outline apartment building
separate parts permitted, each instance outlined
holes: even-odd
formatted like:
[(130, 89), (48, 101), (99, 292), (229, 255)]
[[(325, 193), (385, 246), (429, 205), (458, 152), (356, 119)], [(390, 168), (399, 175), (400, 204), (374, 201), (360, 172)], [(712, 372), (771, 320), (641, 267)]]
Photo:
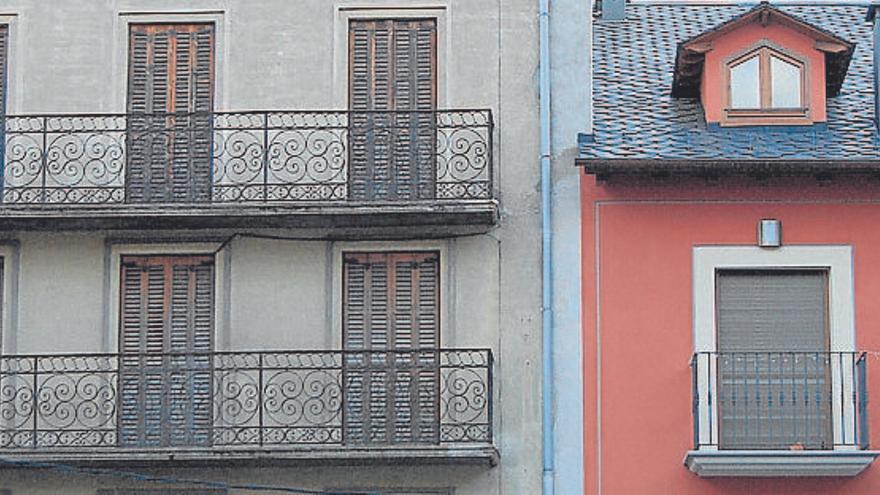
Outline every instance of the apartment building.
[(0, 100), (2, 180), (0, 195), (0, 329), (0, 490), (12, 495), (252, 493), (245, 489), (150, 482), (119, 474), (133, 472), (158, 478), (394, 495), (540, 493), (541, 304), (538, 181), (537, 6), (533, 0), (108, 0), (87, 2), (10, 0), (0, 6)]
[(865, 2), (687, 2), (603, 0), (596, 12), (593, 41), (594, 122), (580, 140), (582, 262), (585, 494), (655, 493), (695, 494), (872, 494), (880, 487), (877, 458), (880, 383), (877, 245), (880, 97), (880, 34), (876, 6)]

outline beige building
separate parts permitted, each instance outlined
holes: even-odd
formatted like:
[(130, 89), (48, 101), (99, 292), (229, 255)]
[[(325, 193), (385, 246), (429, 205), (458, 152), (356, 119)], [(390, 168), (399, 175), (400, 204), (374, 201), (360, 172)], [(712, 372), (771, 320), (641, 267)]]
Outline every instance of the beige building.
[(538, 210), (537, 9), (535, 0), (6, 0), (0, 6), (0, 65), (4, 122), (0, 222), (2, 301), (0, 360), (0, 492), (12, 495), (89, 494), (265, 493), (246, 489), (135, 481), (121, 470), (163, 478), (378, 494), (533, 494), (541, 492), (540, 231)]

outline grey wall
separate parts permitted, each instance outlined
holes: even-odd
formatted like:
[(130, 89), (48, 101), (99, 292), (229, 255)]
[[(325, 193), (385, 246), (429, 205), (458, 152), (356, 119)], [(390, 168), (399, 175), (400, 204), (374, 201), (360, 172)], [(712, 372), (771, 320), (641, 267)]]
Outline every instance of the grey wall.
[[(493, 469), (458, 467), (365, 468), (199, 471), (186, 474), (269, 481), (322, 488), (357, 481), (359, 485), (457, 486), (457, 494), (539, 494), (541, 429), (540, 227), (538, 214), (537, 11), (537, 0), (119, 0), (5, 0), (0, 7), (0, 22), (12, 23), (8, 113), (120, 112), (125, 110), (127, 20), (216, 20), (219, 24), (217, 110), (345, 108), (345, 19), (355, 7), (428, 7), (441, 18), (440, 106), (492, 108), (495, 118), (495, 180), (501, 207), (501, 224), (489, 234), (436, 241), (445, 253), (445, 293), (444, 345), (490, 347), (496, 355), (496, 444), (501, 453), (501, 464)], [(2, 237), (20, 242), (18, 325), (4, 329), (4, 352), (61, 352), (113, 350), (112, 298), (109, 292), (112, 264), (107, 238), (140, 237), (145, 241), (179, 239), (199, 233), (187, 232), (42, 233), (8, 232)], [(339, 344), (338, 310), (334, 307), (336, 255), (344, 245), (327, 241), (278, 242), (239, 238), (221, 256), (229, 262), (228, 295), (223, 299), (218, 341), (231, 348), (333, 347)], [(97, 481), (6, 470), (0, 472), (0, 488), (13, 488), (13, 495), (53, 493), (93, 493)], [(311, 231), (272, 231), (275, 235), (311, 236)], [(200, 233), (223, 239), (234, 231)]]
[(553, 217), (552, 223), (553, 241), (552, 257), (555, 267), (553, 282), (554, 293), (553, 306), (555, 321), (554, 363), (555, 460), (556, 470), (555, 483), (557, 494), (584, 494), (584, 433), (583, 410), (584, 404), (583, 387), (582, 331), (581, 314), (581, 201), (579, 184), (581, 171), (573, 165), (577, 154), (577, 133), (590, 132), (591, 120), (591, 0), (552, 0), (551, 5), (551, 75), (552, 97), (551, 114), (553, 195), (552, 199)]

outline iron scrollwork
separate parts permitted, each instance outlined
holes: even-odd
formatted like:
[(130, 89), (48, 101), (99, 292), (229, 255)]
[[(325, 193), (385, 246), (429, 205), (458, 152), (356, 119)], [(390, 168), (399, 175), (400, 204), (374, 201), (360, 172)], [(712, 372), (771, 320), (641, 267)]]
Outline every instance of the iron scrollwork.
[[(348, 445), (346, 425), (358, 414), (345, 400), (357, 391), (348, 389), (345, 374), (362, 374), (367, 369), (380, 373), (388, 365), (387, 376), (409, 376), (411, 371), (438, 377), (438, 394), (424, 397), (424, 389), (413, 389), (425, 400), (436, 401), (434, 406), (422, 403), (421, 407), (439, 411), (431, 430), (439, 432), (438, 437), (411, 437), (406, 443), (426, 444), (492, 443), (492, 414), (491, 353), (487, 350), (381, 351), (382, 359), (377, 361), (376, 351), (315, 351), (220, 352), (197, 355), (191, 361), (201, 363), (193, 375), (204, 376), (204, 382), (213, 384), (207, 397), (210, 406), (209, 441), (201, 440), (190, 447), (217, 449), (239, 446), (259, 446)], [(119, 364), (129, 358), (115, 354), (82, 354), (78, 355), (12, 356), (0, 357), (0, 450), (71, 449), (75, 448), (112, 449), (139, 447), (121, 437), (135, 410), (119, 406), (138, 384), (163, 391), (170, 408), (188, 402), (180, 397), (179, 367), (162, 377)], [(399, 398), (409, 380), (389, 384), (388, 392)], [(170, 364), (183, 354), (155, 356)], [(203, 394), (201, 386), (191, 385), (188, 394)], [(139, 448), (161, 448), (155, 445), (144, 445)], [(174, 415), (170, 409), (163, 414)]]
[[(3, 118), (2, 155), (2, 203), (14, 205), (98, 205), (151, 202), (265, 203), (336, 202), (363, 200), (351, 194), (351, 170), (367, 170), (384, 159), (374, 153), (387, 153), (391, 143), (382, 144), (382, 137), (409, 112), (380, 112), (368, 119), (355, 117), (348, 111), (271, 111), (156, 114), (58, 115), (11, 116)], [(492, 199), (492, 116), (488, 110), (444, 110), (419, 112), (418, 145), (411, 149), (414, 163), (399, 165), (433, 171), (433, 177), (424, 182), (434, 189), (419, 192), (416, 199), (436, 201)], [(368, 154), (357, 145), (367, 135), (376, 141)], [(378, 178), (389, 171), (367, 172)]]

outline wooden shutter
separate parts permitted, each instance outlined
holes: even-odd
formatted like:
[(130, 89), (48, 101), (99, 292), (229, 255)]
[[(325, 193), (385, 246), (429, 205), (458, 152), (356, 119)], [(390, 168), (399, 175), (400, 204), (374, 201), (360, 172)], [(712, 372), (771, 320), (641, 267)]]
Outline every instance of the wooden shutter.
[(206, 201), (210, 199), (211, 184), (212, 122), (214, 83), (214, 24), (133, 24), (130, 29), (128, 110), (130, 114), (128, 145), (127, 198), (133, 202)]
[[(344, 350), (353, 352), (346, 355), (345, 385), (346, 390), (345, 440), (350, 443), (436, 443), (439, 439), (439, 357), (436, 350), (439, 346), (439, 257), (437, 253), (351, 253), (344, 256)], [(388, 353), (384, 350), (420, 350), (415, 352)]]
[(831, 448), (831, 431), (830, 390), (827, 321), (827, 272), (818, 270), (736, 271), (731, 270), (718, 272), (716, 303), (719, 359), (718, 363), (720, 447), (728, 449), (786, 449), (796, 444), (813, 449)]
[(182, 488), (158, 489), (117, 488), (119, 489), (99, 489), (96, 495), (225, 495), (229, 492), (225, 489), (192, 488), (188, 489)]
[(123, 261), (122, 274), (121, 375), (120, 440), (122, 444), (142, 446), (182, 445), (201, 445), (209, 443), (212, 423), (212, 366), (214, 301), (213, 286), (213, 262), (211, 257), (170, 256), (166, 257), (126, 257)]
[(350, 197), (363, 200), (428, 199), (434, 196), (436, 173), (436, 127), (434, 111), (436, 107), (437, 38), (435, 19), (423, 20), (352, 20), (349, 27), (350, 75), (349, 87), (350, 123)]

